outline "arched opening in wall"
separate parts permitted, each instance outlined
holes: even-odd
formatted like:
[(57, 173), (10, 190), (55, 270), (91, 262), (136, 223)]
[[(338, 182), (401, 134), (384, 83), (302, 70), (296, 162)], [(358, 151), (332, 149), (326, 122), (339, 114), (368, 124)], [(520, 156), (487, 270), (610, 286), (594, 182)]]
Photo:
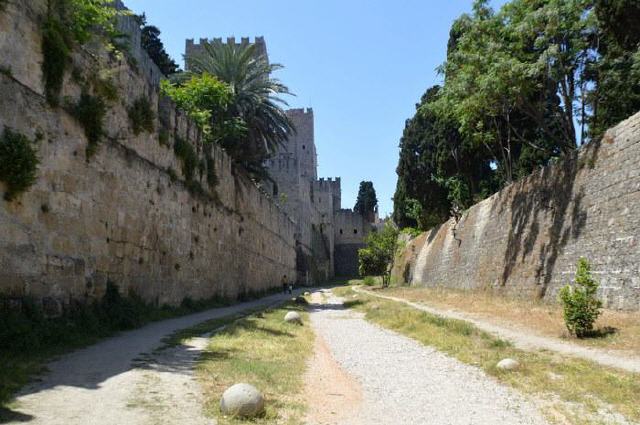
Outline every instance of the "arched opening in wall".
[(358, 230), (354, 228), (353, 232), (354, 234), (358, 234)]
[(305, 150), (306, 148), (306, 146), (304, 145), (302, 145), (302, 149)]
[(339, 232), (342, 236), (343, 233), (343, 229), (340, 229)]

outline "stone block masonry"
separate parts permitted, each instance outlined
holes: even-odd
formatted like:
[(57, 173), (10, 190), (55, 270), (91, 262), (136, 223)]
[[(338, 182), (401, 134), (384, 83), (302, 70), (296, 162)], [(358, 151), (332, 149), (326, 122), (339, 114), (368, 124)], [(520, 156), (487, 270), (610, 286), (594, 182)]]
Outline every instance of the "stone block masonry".
[(594, 276), (600, 283), (600, 296), (608, 308), (640, 310), (640, 169), (640, 113), (607, 132), (603, 139), (585, 146), (573, 157), (547, 167), (520, 181), (516, 182), (469, 209), (457, 223), (453, 219), (411, 241), (396, 262), (393, 273), (394, 280), (420, 286), (442, 286), (463, 289), (486, 288), (521, 297), (536, 297), (555, 302), (559, 288), (574, 279), (578, 258), (585, 257), (590, 261)]
[[(62, 98), (77, 100), (83, 87), (95, 74), (109, 79), (118, 88), (118, 100), (110, 104), (105, 119), (105, 134), (95, 155), (90, 160), (85, 157), (87, 141), (83, 128), (65, 108), (53, 108), (45, 101), (41, 69), (42, 60), (40, 23), (46, 10), (46, 0), (34, 0), (27, 2), (9, 2), (0, 16), (0, 68), (12, 71), (0, 73), (0, 132), (6, 126), (35, 140), (40, 161), (37, 183), (13, 202), (0, 201), (0, 293), (18, 297), (27, 295), (60, 304), (75, 300), (89, 300), (101, 296), (108, 280), (119, 285), (124, 294), (131, 289), (148, 301), (159, 304), (178, 304), (186, 297), (201, 299), (215, 296), (234, 297), (279, 286), (282, 275), (296, 276), (295, 225), (273, 200), (258, 189), (252, 181), (232, 165), (229, 157), (215, 146), (211, 151), (218, 183), (208, 188), (206, 176), (200, 182), (211, 195), (199, 195), (189, 190), (181, 171), (181, 163), (170, 147), (178, 137), (189, 142), (203, 159), (203, 144), (197, 128), (168, 101), (158, 94), (157, 75), (149, 74), (147, 67), (112, 57), (100, 49), (77, 50), (65, 81)], [(134, 135), (130, 128), (128, 107), (140, 97), (148, 98), (157, 117), (154, 132)], [(98, 64), (108, 65), (101, 74), (96, 71)], [(0, 182), (0, 193), (6, 189)]]

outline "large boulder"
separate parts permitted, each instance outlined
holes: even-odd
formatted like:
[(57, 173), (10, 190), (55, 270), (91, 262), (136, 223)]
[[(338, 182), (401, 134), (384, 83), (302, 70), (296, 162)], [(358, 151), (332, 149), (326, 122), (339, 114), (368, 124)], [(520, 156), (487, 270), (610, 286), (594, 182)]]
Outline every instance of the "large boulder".
[(299, 313), (298, 313), (294, 311), (288, 311), (284, 318), (285, 322), (298, 324), (302, 326), (302, 318)]
[(264, 396), (254, 386), (244, 383), (240, 383), (232, 386), (223, 393), (220, 403), (221, 411), (225, 415), (241, 417), (254, 417), (260, 414), (264, 411)]
[(518, 369), (520, 367), (520, 363), (516, 360), (508, 358), (502, 360), (498, 363), (496, 367), (501, 370), (503, 370), (510, 371)]

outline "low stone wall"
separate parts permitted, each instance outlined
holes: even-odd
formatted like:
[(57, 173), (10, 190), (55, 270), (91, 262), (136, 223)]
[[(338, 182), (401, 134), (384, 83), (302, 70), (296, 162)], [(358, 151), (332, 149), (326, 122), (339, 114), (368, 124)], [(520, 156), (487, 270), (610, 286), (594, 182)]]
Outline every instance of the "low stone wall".
[[(0, 73), (0, 133), (6, 126), (35, 140), (40, 161), (37, 183), (12, 203), (0, 198), (0, 293), (18, 297), (28, 295), (62, 304), (72, 299), (85, 300), (101, 296), (108, 280), (118, 284), (124, 293), (131, 289), (145, 299), (158, 304), (177, 304), (185, 297), (198, 299), (216, 296), (234, 297), (279, 286), (282, 275), (295, 276), (295, 226), (286, 214), (247, 177), (233, 166), (228, 156), (215, 146), (212, 151), (218, 184), (208, 187), (206, 177), (198, 176), (209, 195), (194, 195), (187, 187), (179, 161), (171, 147), (178, 136), (190, 143), (203, 159), (201, 136), (195, 126), (158, 93), (157, 76), (150, 76), (124, 58), (113, 57), (99, 48), (75, 52), (61, 98), (76, 100), (89, 79), (101, 68), (118, 89), (118, 99), (109, 105), (105, 123), (105, 134), (94, 157), (87, 158), (85, 152), (88, 142), (82, 127), (66, 108), (49, 106), (43, 95), (40, 22), (46, 9), (44, 0), (21, 2), (10, 0), (0, 16), (0, 68), (11, 71)], [(130, 128), (128, 110), (135, 99), (148, 98), (157, 117), (154, 132), (135, 135)], [(0, 182), (0, 194), (6, 189)]]
[(457, 223), (453, 219), (411, 241), (399, 256), (393, 271), (393, 280), (420, 286), (444, 286), (462, 289), (489, 288), (516, 296), (539, 297), (554, 302), (560, 287), (574, 279), (577, 259), (584, 256), (590, 261), (595, 278), (601, 283), (600, 294), (606, 306), (618, 309), (640, 309), (640, 169), (640, 113), (607, 132), (603, 140), (586, 145), (573, 157), (547, 167), (497, 193), (469, 209)]

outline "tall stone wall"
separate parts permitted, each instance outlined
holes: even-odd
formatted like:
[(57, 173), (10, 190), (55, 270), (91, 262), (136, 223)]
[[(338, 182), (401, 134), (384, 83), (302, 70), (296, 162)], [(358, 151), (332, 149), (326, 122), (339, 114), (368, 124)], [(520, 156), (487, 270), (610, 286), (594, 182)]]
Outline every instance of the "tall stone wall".
[[(41, 68), (42, 56), (40, 23), (46, 11), (46, 0), (32, 0), (28, 2), (10, 1), (0, 16), (0, 66), (5, 72), (0, 73), (0, 131), (8, 127), (35, 140), (40, 164), (36, 184), (11, 203), (0, 198), (0, 293), (18, 297), (28, 295), (62, 304), (72, 299), (85, 300), (102, 295), (107, 281), (117, 283), (125, 294), (130, 288), (150, 302), (176, 304), (186, 297), (197, 299), (215, 296), (233, 297), (278, 286), (282, 275), (296, 276), (295, 223), (240, 170), (236, 169), (223, 151), (214, 146), (212, 154), (218, 184), (208, 187), (206, 178), (199, 177), (208, 194), (198, 195), (189, 190), (181, 171), (181, 163), (171, 148), (177, 136), (190, 143), (203, 159), (203, 144), (197, 128), (167, 101), (159, 96), (156, 77), (142, 64), (110, 55), (99, 47), (79, 49), (73, 56), (72, 72), (67, 73), (62, 96), (68, 103), (77, 100), (83, 87), (102, 69), (118, 90), (118, 99), (109, 105), (105, 121), (105, 134), (93, 158), (86, 158), (87, 139), (81, 126), (65, 107), (52, 108), (45, 100)], [(138, 98), (148, 98), (156, 115), (154, 132), (135, 135), (130, 128), (128, 108)], [(7, 188), (0, 181), (0, 194)]]
[(619, 309), (640, 309), (640, 169), (640, 113), (607, 132), (603, 140), (586, 145), (573, 157), (547, 167), (522, 180), (511, 185), (469, 209), (457, 223), (451, 220), (411, 241), (403, 251), (394, 268), (393, 277), (396, 281), (425, 286), (445, 286), (462, 289), (489, 288), (517, 296), (543, 298), (552, 302), (556, 300), (559, 288), (574, 279), (577, 259), (584, 256), (590, 261), (595, 278), (600, 282), (600, 295), (607, 307)]
[(360, 214), (348, 209), (341, 209), (335, 213), (334, 233), (335, 237), (335, 270), (336, 276), (345, 277), (349, 277), (358, 276), (358, 250), (365, 247), (364, 239), (371, 230), (371, 224)]

